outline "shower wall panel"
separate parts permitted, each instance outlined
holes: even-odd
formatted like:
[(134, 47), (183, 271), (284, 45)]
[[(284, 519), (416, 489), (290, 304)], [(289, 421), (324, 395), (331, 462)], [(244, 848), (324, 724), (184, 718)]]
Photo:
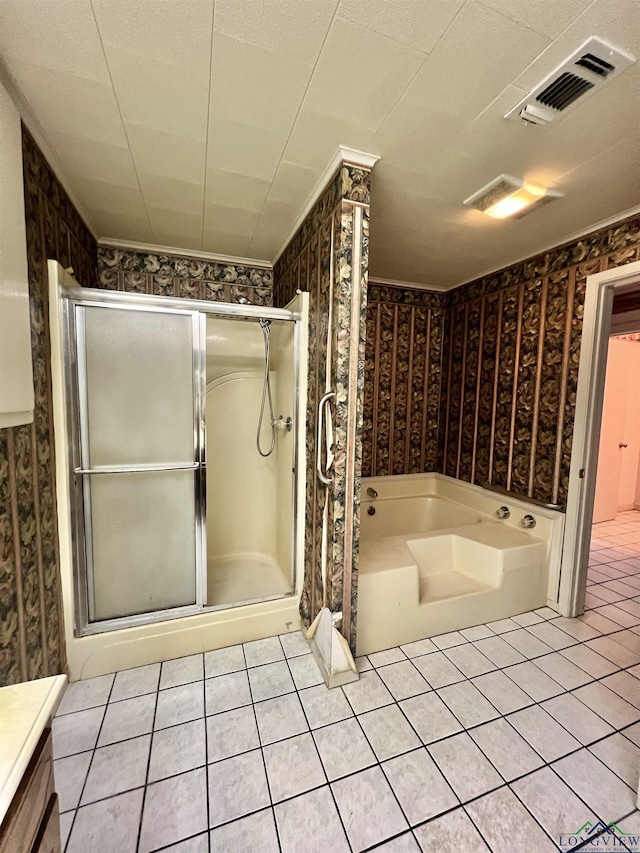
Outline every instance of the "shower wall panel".
[[(309, 292), (309, 347), (307, 421), (307, 486), (305, 520), (305, 573), (301, 604), (301, 616), (308, 625), (323, 605), (321, 550), (325, 488), (318, 483), (315, 469), (317, 412), (319, 402), (327, 387), (336, 392), (333, 421), (335, 458), (329, 495), (328, 518), (327, 604), (333, 612), (343, 611), (342, 632), (355, 651), (360, 487), (362, 456), (362, 403), (363, 397), (366, 293), (368, 271), (370, 171), (344, 163), (331, 180), (274, 266), (274, 303), (282, 307), (292, 299), (298, 289)], [(331, 337), (328, 357), (329, 333)]]
[(59, 673), (66, 669), (66, 661), (62, 620), (55, 500), (55, 463), (53, 443), (48, 297), (47, 257), (57, 259), (64, 267), (73, 266), (75, 276), (85, 286), (96, 286), (96, 241), (77, 212), (28, 131), (23, 126), (23, 162), (32, 348), (35, 390), (35, 423), (0, 431), (0, 686)]
[(243, 298), (256, 305), (270, 306), (272, 302), (273, 271), (267, 268), (218, 263), (192, 257), (187, 254), (159, 254), (125, 248), (99, 246), (98, 251), (99, 287), (111, 290), (223, 302), (237, 303)]

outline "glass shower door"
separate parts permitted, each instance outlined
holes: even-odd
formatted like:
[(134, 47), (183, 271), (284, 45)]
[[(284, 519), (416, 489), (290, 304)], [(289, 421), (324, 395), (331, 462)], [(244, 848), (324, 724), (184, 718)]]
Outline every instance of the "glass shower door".
[(166, 611), (197, 611), (204, 601), (202, 555), (204, 534), (200, 510), (204, 458), (200, 383), (200, 316), (198, 312), (95, 304), (75, 305), (79, 443), (74, 471), (84, 516), (84, 551), (86, 574), (84, 626), (114, 620), (130, 625)]

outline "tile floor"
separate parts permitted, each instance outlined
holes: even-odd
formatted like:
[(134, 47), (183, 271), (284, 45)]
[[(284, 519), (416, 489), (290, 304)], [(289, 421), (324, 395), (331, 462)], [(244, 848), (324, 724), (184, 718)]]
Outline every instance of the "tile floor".
[(377, 850), (389, 853), (452, 853), (553, 851), (586, 823), (616, 822), (627, 842), (614, 848), (612, 837), (598, 839), (604, 850), (640, 850), (632, 834), (640, 831), (640, 813), (635, 808), (640, 765), (640, 512), (594, 527), (586, 613), (578, 619), (566, 620), (547, 608), (360, 658), (360, 682), (327, 692), (301, 634), (287, 635), (100, 677), (70, 686), (54, 723), (55, 774), (60, 795), (66, 853), (150, 853), (161, 849), (178, 853), (315, 853)]

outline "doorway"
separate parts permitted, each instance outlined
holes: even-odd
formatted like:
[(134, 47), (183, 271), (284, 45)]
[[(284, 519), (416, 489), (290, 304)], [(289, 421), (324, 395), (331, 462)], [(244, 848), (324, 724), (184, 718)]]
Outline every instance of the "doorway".
[[(603, 425), (603, 410), (610, 337), (637, 332), (640, 327), (640, 261), (590, 276), (587, 281), (575, 414), (574, 428), (558, 606), (562, 615), (572, 617), (581, 614), (584, 610), (596, 491), (601, 432)], [(621, 477), (615, 477), (611, 491), (616, 494), (616, 505), (623, 466), (620, 460)], [(630, 444), (625, 439), (619, 438), (617, 444)], [(606, 423), (603, 441), (616, 441), (606, 437)], [(619, 446), (618, 452), (630, 449)], [(612, 450), (607, 444), (607, 452)]]

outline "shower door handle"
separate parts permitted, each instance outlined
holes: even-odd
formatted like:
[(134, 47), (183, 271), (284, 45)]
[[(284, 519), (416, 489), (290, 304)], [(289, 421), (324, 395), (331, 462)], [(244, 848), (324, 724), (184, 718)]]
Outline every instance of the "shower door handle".
[(316, 443), (317, 455), (316, 467), (318, 477), (323, 484), (328, 485), (332, 484), (332, 478), (327, 476), (322, 467), (322, 438), (324, 430), (324, 411), (325, 407), (330, 400), (336, 396), (334, 392), (327, 392), (320, 400), (318, 408), (318, 417)]
[(100, 474), (137, 473), (160, 472), (190, 470), (195, 470), (200, 467), (200, 463), (186, 463), (184, 464), (148, 465), (112, 466), (101, 466), (94, 468), (85, 468), (79, 467), (74, 469), (75, 474), (89, 475)]

